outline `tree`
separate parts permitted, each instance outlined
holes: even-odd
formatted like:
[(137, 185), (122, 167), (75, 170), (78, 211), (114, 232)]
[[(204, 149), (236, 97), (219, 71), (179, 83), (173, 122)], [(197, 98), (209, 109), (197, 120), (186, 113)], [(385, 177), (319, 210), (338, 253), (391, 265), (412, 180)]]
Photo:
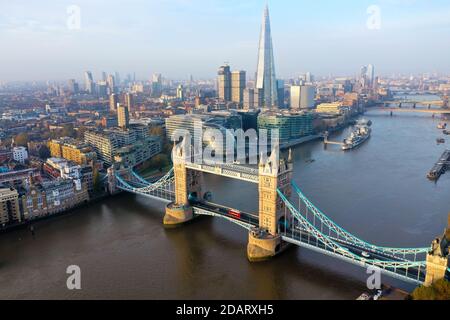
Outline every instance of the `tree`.
[(76, 137), (76, 132), (72, 124), (65, 124), (64, 126), (63, 124), (63, 129), (61, 131), (60, 135), (63, 137)]
[(415, 300), (450, 300), (450, 283), (444, 279), (437, 281), (432, 285), (428, 287), (423, 286), (416, 288), (412, 294), (412, 298)]
[(163, 137), (164, 135), (164, 131), (162, 127), (160, 126), (155, 126), (150, 129), (150, 135), (153, 136), (158, 136)]
[(101, 189), (101, 184), (100, 177), (99, 173), (97, 169), (94, 169), (93, 178), (93, 188), (95, 193), (98, 193)]
[(87, 130), (87, 128), (83, 126), (83, 127), (78, 128), (78, 130), (76, 130), (76, 138), (82, 140), (84, 137), (84, 135)]
[(41, 159), (45, 160), (51, 157), (51, 153), (49, 149), (46, 145), (42, 145), (39, 149), (38, 154)]
[(14, 139), (15, 144), (19, 146), (23, 146), (26, 147), (28, 143), (29, 139), (29, 137), (27, 133), (21, 133), (17, 135), (16, 135)]
[(168, 166), (170, 163), (168, 156), (164, 154), (159, 154), (157, 155), (151, 159), (150, 163), (150, 167), (155, 169), (159, 169), (161, 172), (163, 168)]

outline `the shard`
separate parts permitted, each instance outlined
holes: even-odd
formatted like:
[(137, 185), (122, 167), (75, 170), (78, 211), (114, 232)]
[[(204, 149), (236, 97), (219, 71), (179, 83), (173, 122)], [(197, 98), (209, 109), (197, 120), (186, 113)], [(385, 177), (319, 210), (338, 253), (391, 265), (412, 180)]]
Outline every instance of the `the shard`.
[(278, 106), (277, 82), (276, 77), (271, 33), (269, 11), (268, 6), (265, 7), (259, 45), (256, 87), (260, 106), (268, 108), (277, 108)]

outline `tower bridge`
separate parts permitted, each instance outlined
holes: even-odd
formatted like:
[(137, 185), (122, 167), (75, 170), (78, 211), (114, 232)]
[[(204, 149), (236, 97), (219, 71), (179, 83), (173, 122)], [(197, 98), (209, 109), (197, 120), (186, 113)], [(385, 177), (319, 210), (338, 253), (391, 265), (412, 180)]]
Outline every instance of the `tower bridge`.
[[(133, 193), (159, 201), (167, 203), (164, 225), (169, 226), (179, 226), (200, 216), (210, 216), (222, 219), (248, 230), (248, 239), (247, 254), (250, 261), (258, 261), (271, 258), (282, 252), (289, 245), (294, 245), (363, 267), (375, 266), (385, 274), (409, 282), (429, 285), (437, 280), (449, 277), (450, 217), (449, 226), (444, 235), (434, 240), (431, 247), (411, 248), (384, 247), (369, 243), (347, 231), (336, 223), (311, 202), (292, 179), (293, 164), (290, 151), (288, 159), (278, 159), (278, 152), (272, 152), (271, 157), (261, 158), (257, 168), (239, 165), (206, 164), (193, 164), (189, 155), (184, 154), (182, 147), (175, 146), (173, 152), (174, 166), (165, 176), (155, 183), (150, 183), (131, 170), (110, 168), (108, 172), (108, 188), (111, 193), (122, 191)], [(208, 173), (257, 184), (259, 195), (259, 210), (257, 214), (244, 212), (204, 200), (203, 173)]]

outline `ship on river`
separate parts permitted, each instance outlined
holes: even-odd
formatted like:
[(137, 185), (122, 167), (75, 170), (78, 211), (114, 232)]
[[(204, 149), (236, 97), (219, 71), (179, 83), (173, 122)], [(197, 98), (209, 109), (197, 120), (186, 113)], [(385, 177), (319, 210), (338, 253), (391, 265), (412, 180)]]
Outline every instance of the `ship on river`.
[(345, 139), (342, 146), (342, 150), (349, 150), (353, 149), (357, 147), (369, 139), (371, 135), (371, 121), (361, 120), (359, 121), (358, 121), (353, 132), (351, 133), (349, 137)]

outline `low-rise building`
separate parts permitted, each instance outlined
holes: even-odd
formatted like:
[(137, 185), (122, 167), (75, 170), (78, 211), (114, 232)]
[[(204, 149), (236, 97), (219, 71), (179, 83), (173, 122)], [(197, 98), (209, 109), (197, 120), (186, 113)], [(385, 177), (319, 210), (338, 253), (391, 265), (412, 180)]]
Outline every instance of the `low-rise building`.
[(26, 148), (21, 146), (17, 147), (14, 147), (13, 150), (13, 157), (14, 161), (16, 161), (22, 164), (25, 163), (26, 160), (28, 160), (28, 153)]
[(150, 137), (144, 140), (140, 140), (133, 145), (129, 145), (119, 149), (116, 154), (114, 158), (116, 162), (121, 163), (128, 167), (132, 167), (137, 166), (150, 159), (158, 154), (162, 152), (162, 143), (160, 137)]
[(316, 109), (316, 112), (321, 113), (338, 114), (342, 114), (347, 112), (349, 108), (346, 106), (342, 106), (344, 105), (340, 102), (336, 102), (338, 103), (323, 103), (318, 105)]
[(58, 180), (45, 182), (31, 186), (21, 197), (24, 218), (27, 220), (31, 220), (66, 211), (85, 203), (89, 200), (89, 196), (87, 186), (82, 184), (79, 180), (59, 179)]
[(120, 145), (116, 137), (112, 132), (108, 131), (87, 131), (84, 138), (86, 143), (90, 145), (97, 154), (98, 158), (103, 161), (108, 165), (111, 165), (113, 162), (113, 158), (116, 152)]
[(8, 188), (2, 188), (0, 191), (0, 226), (4, 226), (11, 223), (17, 222), (21, 222), (21, 217), (19, 203), (19, 195), (16, 189)]
[(83, 165), (79, 165), (74, 162), (61, 158), (49, 158), (46, 162), (43, 167), (43, 171), (54, 178), (60, 178), (72, 180), (76, 181), (77, 180), (81, 181), (82, 184), (85, 184), (88, 189), (89, 193), (93, 193), (93, 174), (94, 168), (91, 166)]
[(48, 144), (50, 151), (52, 157), (61, 158), (76, 162), (76, 163), (81, 165), (86, 164), (90, 164), (97, 159), (96, 154), (88, 144), (80, 142), (72, 138), (66, 137), (52, 140)]
[(98, 156), (106, 165), (110, 165), (116, 161), (124, 161), (124, 163), (133, 164), (137, 165), (149, 159), (155, 155), (161, 152), (161, 141), (160, 137), (149, 137), (149, 127), (141, 124), (130, 124), (128, 128), (115, 128), (104, 130), (89, 131), (85, 133), (85, 142), (89, 144), (97, 152)]

